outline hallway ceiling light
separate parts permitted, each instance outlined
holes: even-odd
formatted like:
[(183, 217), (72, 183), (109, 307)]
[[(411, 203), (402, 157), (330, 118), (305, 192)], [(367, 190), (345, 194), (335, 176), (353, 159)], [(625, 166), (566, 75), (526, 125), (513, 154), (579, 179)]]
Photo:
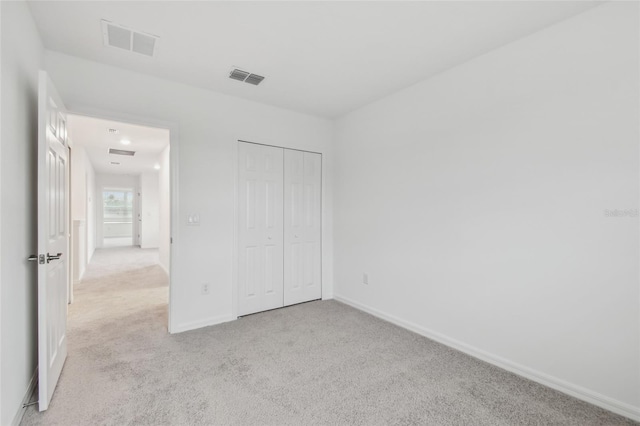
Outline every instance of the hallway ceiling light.
[(160, 166), (159, 164), (155, 164), (154, 167), (155, 170), (160, 170)]
[(131, 141), (127, 139), (123, 139), (119, 142), (123, 145), (130, 145), (131, 143)]

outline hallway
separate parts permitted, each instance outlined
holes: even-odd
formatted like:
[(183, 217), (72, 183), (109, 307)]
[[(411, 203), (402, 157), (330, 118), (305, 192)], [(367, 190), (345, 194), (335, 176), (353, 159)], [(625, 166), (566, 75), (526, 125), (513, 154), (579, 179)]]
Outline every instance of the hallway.
[(97, 249), (80, 284), (75, 286), (74, 303), (69, 306), (68, 317), (68, 329), (70, 340), (70, 355), (73, 355), (73, 351), (77, 334), (100, 327), (111, 328), (124, 321), (133, 321), (147, 324), (152, 327), (160, 327), (167, 330), (168, 277), (158, 263), (158, 249), (141, 249), (137, 247), (121, 247), (119, 248)]

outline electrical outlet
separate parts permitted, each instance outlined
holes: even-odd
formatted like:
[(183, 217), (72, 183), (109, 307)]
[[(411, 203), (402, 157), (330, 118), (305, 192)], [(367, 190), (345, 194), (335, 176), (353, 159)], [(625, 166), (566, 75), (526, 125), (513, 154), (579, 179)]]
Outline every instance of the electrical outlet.
[(209, 283), (203, 283), (201, 287), (201, 292), (203, 295), (207, 295), (210, 294), (210, 287)]
[(368, 285), (369, 283), (368, 279), (368, 275), (369, 274), (365, 273), (363, 275), (363, 284)]

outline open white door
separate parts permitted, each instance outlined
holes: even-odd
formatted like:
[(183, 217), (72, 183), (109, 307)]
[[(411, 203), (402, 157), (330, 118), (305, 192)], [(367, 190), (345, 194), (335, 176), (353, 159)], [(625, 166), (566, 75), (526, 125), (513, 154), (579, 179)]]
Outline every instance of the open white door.
[(66, 131), (66, 110), (56, 90), (46, 72), (40, 71), (39, 77), (38, 124), (38, 321), (39, 411), (47, 409), (63, 367), (67, 354), (66, 325), (67, 316), (68, 246), (68, 157)]

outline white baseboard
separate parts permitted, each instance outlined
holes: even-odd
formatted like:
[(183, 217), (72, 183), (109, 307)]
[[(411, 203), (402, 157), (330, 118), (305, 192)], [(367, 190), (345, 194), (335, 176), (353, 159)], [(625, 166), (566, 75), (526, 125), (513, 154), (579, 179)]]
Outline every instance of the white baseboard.
[(547, 374), (538, 371), (484, 351), (442, 334), (425, 328), (416, 324), (385, 313), (345, 297), (334, 295), (334, 299), (338, 301), (421, 335), (496, 366), (561, 392), (636, 421), (640, 421), (640, 407), (633, 406)]
[(30, 400), (35, 391), (38, 379), (38, 367), (36, 367), (28, 387), (22, 400), (21, 404), (12, 421), (10, 426), (18, 426), (21, 422), (26, 410), (25, 406)]
[(158, 262), (157, 265), (159, 265), (167, 275), (169, 278), (170, 276), (170, 274), (167, 268), (160, 262)]
[(73, 285), (75, 286), (81, 283), (82, 280), (86, 271), (86, 267), (79, 273), (79, 277), (78, 279), (73, 281)]
[(84, 275), (84, 270), (78, 279), (73, 281), (74, 286), (80, 284), (82, 280)]
[(231, 321), (237, 319), (230, 316), (219, 316), (207, 318), (203, 320), (196, 321), (183, 323), (176, 326), (172, 327), (171, 334), (179, 333), (219, 324)]

